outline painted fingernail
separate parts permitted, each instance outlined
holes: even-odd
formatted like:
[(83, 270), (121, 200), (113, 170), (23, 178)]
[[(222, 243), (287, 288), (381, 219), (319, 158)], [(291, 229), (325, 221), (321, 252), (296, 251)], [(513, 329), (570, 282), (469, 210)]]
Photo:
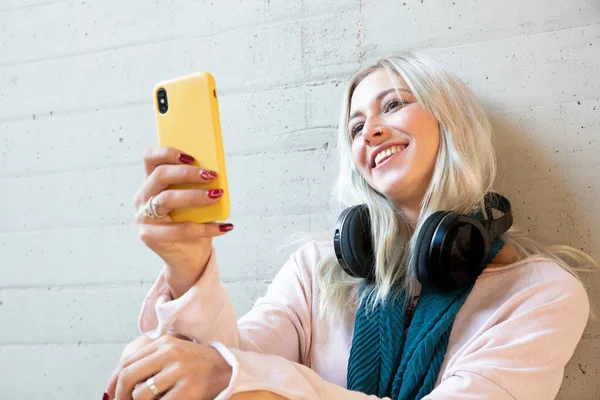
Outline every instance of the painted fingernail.
[(217, 177), (217, 173), (213, 171), (207, 170), (202, 170), (201, 173), (201, 177), (205, 180), (213, 180)]
[(109, 395), (106, 393), (104, 393), (102, 399), (103, 400), (109, 400)]
[(193, 163), (195, 159), (191, 156), (187, 154), (183, 153), (182, 152), (179, 156), (179, 160), (184, 163), (189, 164)]
[(216, 199), (222, 196), (223, 192), (223, 190), (219, 189), (212, 189), (214, 190), (209, 190), (207, 194), (209, 198), (214, 199)]
[(219, 230), (222, 232), (228, 232), (232, 230), (233, 230), (234, 227), (233, 224), (223, 224), (219, 226)]

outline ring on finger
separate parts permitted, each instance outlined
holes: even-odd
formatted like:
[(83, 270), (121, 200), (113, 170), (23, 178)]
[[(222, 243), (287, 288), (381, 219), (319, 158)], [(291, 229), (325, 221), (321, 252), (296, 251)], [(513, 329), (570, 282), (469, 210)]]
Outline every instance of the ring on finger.
[(144, 211), (144, 215), (149, 218), (152, 219), (159, 219), (164, 218), (167, 214), (168, 213), (163, 214), (159, 214), (157, 210), (158, 204), (157, 204), (155, 196), (151, 196), (147, 203), (145, 208)]
[(153, 377), (151, 377), (147, 379), (146, 383), (150, 391), (154, 394), (155, 398), (159, 398), (163, 395), (162, 394), (156, 385), (154, 380)]
[(152, 206), (151, 203), (153, 201), (153, 197), (151, 197), (147, 203), (144, 209), (144, 214), (147, 218), (152, 219), (153, 219), (157, 218), (156, 214), (155, 214)]

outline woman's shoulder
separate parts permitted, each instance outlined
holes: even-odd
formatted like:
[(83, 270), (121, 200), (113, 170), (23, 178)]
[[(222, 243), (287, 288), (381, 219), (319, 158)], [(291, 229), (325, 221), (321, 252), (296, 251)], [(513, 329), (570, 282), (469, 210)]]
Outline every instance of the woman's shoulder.
[(526, 298), (535, 297), (542, 301), (551, 301), (568, 296), (572, 302), (590, 304), (586, 289), (580, 280), (552, 259), (546, 256), (533, 254), (508, 264), (484, 270), (476, 284), (480, 292), (497, 293), (498, 299), (514, 296)]
[(317, 238), (308, 240), (299, 246), (292, 255), (299, 267), (307, 270), (314, 274), (319, 264), (323, 259), (328, 258), (334, 255), (333, 241)]
[(487, 268), (483, 271), (482, 276), (491, 278), (506, 275), (522, 275), (531, 276), (535, 281), (542, 280), (577, 280), (571, 273), (563, 268), (554, 259), (538, 254), (532, 254), (502, 265), (497, 265), (492, 268)]

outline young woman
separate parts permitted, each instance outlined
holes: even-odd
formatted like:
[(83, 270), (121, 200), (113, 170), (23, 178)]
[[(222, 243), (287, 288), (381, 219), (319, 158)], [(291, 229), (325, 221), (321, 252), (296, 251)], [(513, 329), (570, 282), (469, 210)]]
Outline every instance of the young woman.
[[(167, 190), (170, 184), (211, 180), (215, 173), (201, 170), (191, 157), (171, 148), (151, 148), (144, 156), (146, 179), (136, 198), (141, 238), (166, 264), (144, 302), (138, 325), (144, 336), (131, 344), (111, 379), (104, 398), (132, 399), (223, 399), (250, 391), (293, 399), (362, 399), (371, 396), (398, 399), (553, 399), (561, 386), (564, 368), (581, 337), (591, 311), (585, 288), (574, 271), (599, 264), (583, 253), (567, 246), (545, 246), (511, 228), (510, 202), (492, 191), (497, 171), (489, 119), (471, 91), (457, 77), (423, 56), (409, 54), (385, 58), (351, 77), (344, 97), (338, 144), (340, 170), (336, 192), (342, 205), (349, 207), (328, 241), (310, 241), (290, 256), (264, 295), (245, 316), (237, 320), (226, 290), (220, 281), (212, 238), (231, 230), (231, 224), (173, 224), (167, 214), (173, 209), (218, 201), (219, 192)], [(494, 207), (505, 214), (499, 218), (491, 214)]]

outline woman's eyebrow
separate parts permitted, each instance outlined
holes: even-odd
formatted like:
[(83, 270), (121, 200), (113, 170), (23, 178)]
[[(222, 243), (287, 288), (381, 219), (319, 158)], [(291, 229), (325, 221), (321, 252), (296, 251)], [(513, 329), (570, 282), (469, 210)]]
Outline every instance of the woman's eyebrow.
[[(409, 94), (413, 94), (412, 93), (409, 89), (403, 88), (397, 88), (399, 89), (394, 88), (390, 88), (381, 92), (376, 96), (375, 101), (379, 101), (388, 94), (397, 90), (400, 92), (404, 92)], [(361, 114), (361, 110), (356, 111), (350, 115), (349, 120), (351, 120)]]

